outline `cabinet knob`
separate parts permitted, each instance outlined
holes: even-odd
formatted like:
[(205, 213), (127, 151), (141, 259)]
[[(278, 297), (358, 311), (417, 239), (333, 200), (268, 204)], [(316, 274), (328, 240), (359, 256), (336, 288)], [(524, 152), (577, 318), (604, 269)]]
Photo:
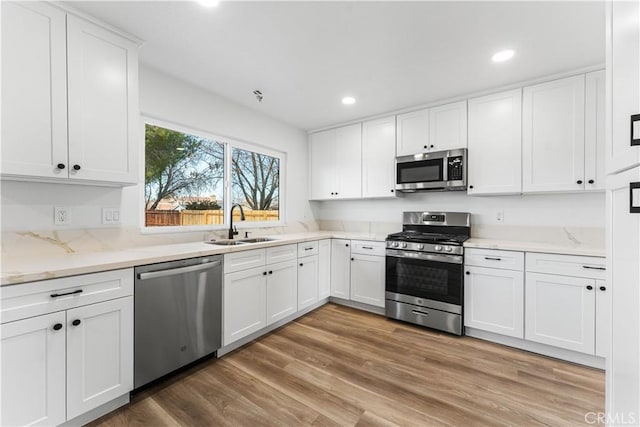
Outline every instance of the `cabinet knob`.
[(432, 144), (428, 147), (433, 148), (434, 148), (434, 145)]
[(390, 192), (393, 193), (394, 191), (394, 189), (391, 189)]
[(591, 179), (587, 182), (590, 184), (594, 184), (595, 181), (592, 179)]
[(77, 164), (73, 166), (73, 169), (77, 171), (81, 169), (81, 166)]
[(334, 192), (329, 193), (332, 195), (334, 195)]
[(345, 247), (349, 247), (349, 244), (345, 244)]
[(61, 169), (65, 169), (66, 165), (65, 167), (65, 164), (61, 163), (58, 163), (57, 166), (57, 168), (63, 170)]
[(57, 323), (53, 326), (53, 330), (59, 330), (64, 326), (61, 323)]
[(578, 180), (577, 183), (577, 184), (581, 184), (584, 182), (582, 180)]
[(467, 270), (465, 274), (467, 275), (470, 275), (470, 272), (468, 271)]
[(429, 147), (426, 145), (424, 145), (423, 148), (426, 149)]
[(268, 274), (271, 274), (269, 275), (273, 274), (273, 271), (269, 271)]
[(604, 286), (600, 286), (599, 290), (600, 289), (602, 291), (606, 291), (606, 287)]
[(265, 272), (261, 273), (266, 276), (267, 274), (266, 270)]
[(338, 192), (335, 192), (335, 195), (338, 195)]
[(73, 326), (77, 326), (81, 324), (81, 320), (80, 319), (77, 319), (73, 320), (72, 324)]
[(351, 261), (354, 261), (354, 258), (352, 256)]
[(469, 185), (469, 188), (472, 189), (475, 187), (473, 185)]
[(303, 263), (301, 263), (298, 265), (302, 267), (303, 265)]
[(593, 288), (593, 286), (589, 285), (587, 285), (586, 288), (588, 290), (592, 290)]

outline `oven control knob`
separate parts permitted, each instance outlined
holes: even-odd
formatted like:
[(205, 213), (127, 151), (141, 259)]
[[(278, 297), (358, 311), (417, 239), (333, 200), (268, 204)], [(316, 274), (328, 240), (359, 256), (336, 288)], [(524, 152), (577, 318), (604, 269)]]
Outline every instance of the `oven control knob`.
[(443, 247), (439, 245), (436, 245), (434, 248), (435, 251), (442, 251), (443, 249)]
[(420, 244), (416, 247), (420, 250), (424, 249), (424, 245), (422, 244)]
[(407, 247), (407, 243), (402, 243), (402, 248), (406, 248)]
[(398, 242), (394, 242), (393, 245), (393, 247), (398, 247), (399, 246)]
[(452, 252), (453, 250), (453, 248), (451, 247), (445, 247), (445, 251), (448, 252)]

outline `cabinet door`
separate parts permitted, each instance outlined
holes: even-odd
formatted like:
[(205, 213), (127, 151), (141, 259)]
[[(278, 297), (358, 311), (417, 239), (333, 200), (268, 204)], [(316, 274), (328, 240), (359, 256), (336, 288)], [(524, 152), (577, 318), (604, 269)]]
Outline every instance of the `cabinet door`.
[(522, 271), (504, 270), (470, 266), (465, 266), (464, 299), (464, 325), (471, 327), (523, 339), (524, 337), (524, 275)]
[[(468, 165), (468, 194), (485, 194), (518, 193), (522, 191), (521, 159), (522, 149), (522, 134), (521, 89), (517, 89), (469, 100), (468, 104), (469, 112), (468, 122), (469, 126), (468, 155), (471, 160)], [(489, 165), (500, 165), (493, 168)]]
[(363, 123), (362, 153), (362, 197), (378, 198), (387, 197), (394, 197), (395, 177), (395, 141), (396, 137), (395, 116), (366, 122)]
[(595, 280), (590, 279), (532, 273), (526, 273), (525, 339), (562, 348), (590, 354), (594, 354), (595, 339)]
[(607, 282), (603, 280), (596, 280), (595, 284), (596, 288), (596, 301), (595, 318), (596, 322), (595, 329), (595, 352), (596, 356), (604, 357), (608, 357), (610, 352), (611, 332), (611, 291), (607, 286)]
[(315, 255), (298, 259), (298, 310), (301, 310), (317, 302), (318, 300), (318, 255)]
[(344, 299), (350, 299), (350, 271), (351, 267), (350, 256), (350, 240), (336, 239), (332, 239), (331, 254), (331, 296)]
[(331, 130), (312, 134), (310, 137), (309, 147), (310, 157), (310, 198), (313, 200), (319, 200), (333, 198), (334, 194), (337, 190), (337, 183), (335, 171), (334, 156), (334, 152), (336, 148), (336, 130)]
[(330, 296), (331, 260), (331, 239), (319, 240), (318, 277), (318, 298), (321, 299), (326, 298)]
[(71, 419), (127, 393), (133, 389), (133, 297), (127, 297), (81, 307), (67, 311), (67, 418)]
[(610, 108), (611, 118), (611, 137), (606, 148), (607, 167), (607, 173), (612, 174), (640, 164), (640, 146), (631, 146), (630, 121), (630, 116), (640, 114), (640, 47), (640, 4), (636, 1), (607, 1), (610, 31), (607, 49), (607, 67), (611, 104)]
[(359, 123), (354, 125), (344, 127), (336, 130), (336, 144), (333, 150), (333, 161), (335, 165), (335, 173), (337, 178), (338, 188), (336, 191), (335, 198), (343, 199), (346, 198), (360, 198), (362, 194), (362, 125)]
[(524, 88), (523, 97), (523, 192), (584, 190), (584, 127), (585, 75), (580, 75)]
[(350, 296), (351, 300), (360, 302), (380, 307), (385, 307), (385, 257), (355, 254), (351, 258), (351, 283)]
[(223, 311), (224, 345), (228, 345), (237, 340), (261, 329), (266, 326), (266, 274), (265, 267), (258, 267), (225, 275), (223, 293)]
[[(65, 334), (65, 312), (54, 313), (0, 325), (2, 354), (0, 382), (3, 391), (1, 398), (0, 425), (6, 426), (41, 425), (58, 425), (66, 421), (65, 414), (66, 389), (65, 368), (66, 340)], [(53, 329), (56, 324), (60, 325), (60, 330)]]
[(396, 116), (397, 129), (396, 150), (396, 156), (410, 155), (428, 151), (429, 147), (429, 109), (424, 109), (417, 111), (401, 114)]
[[(1, 38), (2, 72), (2, 125), (1, 129), (2, 149), (2, 173), (6, 175), (23, 175), (39, 177), (68, 177), (67, 137), (66, 18), (64, 12), (44, 2), (2, 2)], [(63, 165), (65, 169), (58, 169), (57, 164)]]
[(137, 46), (132, 42), (114, 33), (82, 19), (69, 15), (67, 21), (68, 86), (69, 132), (69, 175), (70, 179), (125, 183), (137, 183), (137, 148), (140, 143), (137, 77)]
[(595, 72), (586, 74), (585, 90), (585, 190), (603, 190), (605, 186), (605, 74), (604, 70)]
[(462, 148), (467, 148), (467, 100), (436, 107), (429, 108), (429, 143), (430, 151), (438, 151)]
[(297, 311), (297, 272), (296, 259), (284, 262), (265, 266), (267, 270), (266, 293), (266, 318), (267, 326), (290, 315)]

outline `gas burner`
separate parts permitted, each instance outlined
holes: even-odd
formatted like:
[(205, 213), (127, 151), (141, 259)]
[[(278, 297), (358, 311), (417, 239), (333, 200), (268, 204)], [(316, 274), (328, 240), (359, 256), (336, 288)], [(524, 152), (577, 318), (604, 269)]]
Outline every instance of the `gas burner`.
[(387, 235), (387, 249), (400, 249), (408, 251), (429, 252), (433, 253), (442, 252), (463, 255), (462, 245), (470, 236), (470, 215), (466, 213), (420, 212), (404, 212), (403, 217), (403, 231)]

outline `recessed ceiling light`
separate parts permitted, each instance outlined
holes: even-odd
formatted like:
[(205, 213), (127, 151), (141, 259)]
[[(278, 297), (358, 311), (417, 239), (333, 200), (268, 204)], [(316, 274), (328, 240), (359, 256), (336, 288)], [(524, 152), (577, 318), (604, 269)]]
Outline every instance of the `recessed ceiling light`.
[(342, 103), (346, 105), (350, 105), (355, 103), (356, 101), (356, 99), (352, 97), (345, 97), (342, 99)]
[(514, 56), (515, 52), (514, 50), (508, 49), (509, 50), (500, 51), (493, 55), (492, 60), (494, 62), (502, 62), (506, 61), (510, 59)]
[(198, 0), (198, 3), (205, 7), (209, 7), (209, 8), (218, 6), (219, 2), (219, 0)]

